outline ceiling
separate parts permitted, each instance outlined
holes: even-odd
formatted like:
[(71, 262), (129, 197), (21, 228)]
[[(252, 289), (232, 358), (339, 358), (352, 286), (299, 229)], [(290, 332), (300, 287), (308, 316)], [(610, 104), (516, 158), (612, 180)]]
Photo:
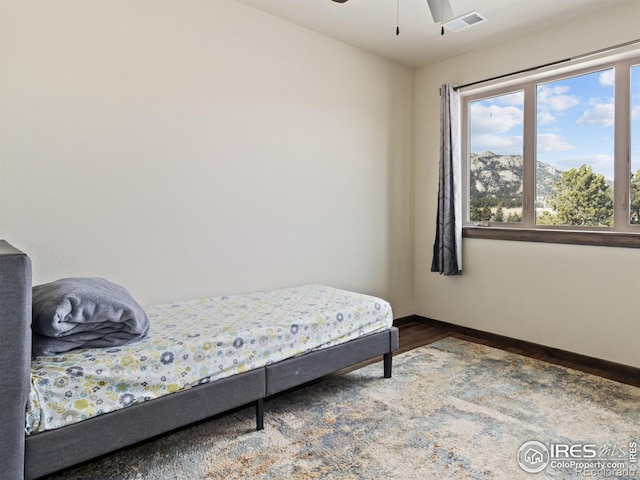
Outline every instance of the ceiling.
[[(593, 14), (631, 1), (628, 0), (449, 0), (454, 17), (476, 10), (489, 20), (459, 32), (447, 32), (442, 37), (440, 33), (440, 25), (433, 22), (426, 0), (350, 0), (345, 3), (339, 3), (329, 0), (237, 0), (246, 4), (333, 38), (408, 66), (417, 67), (427, 65), (516, 37), (557, 25), (580, 16)], [(398, 7), (400, 35), (396, 36), (396, 22)]]

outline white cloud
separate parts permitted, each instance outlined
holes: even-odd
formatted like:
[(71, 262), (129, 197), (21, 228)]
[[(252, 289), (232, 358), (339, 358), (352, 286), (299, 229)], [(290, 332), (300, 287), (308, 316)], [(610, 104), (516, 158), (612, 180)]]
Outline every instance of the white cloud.
[(550, 87), (545, 85), (538, 88), (537, 96), (538, 108), (547, 111), (563, 111), (580, 104), (578, 97), (565, 94), (570, 90), (569, 87), (563, 86), (556, 86)]
[(613, 69), (609, 69), (604, 71), (600, 73), (599, 78), (599, 83), (603, 86), (615, 86), (615, 72)]
[(543, 125), (548, 125), (554, 123), (557, 121), (555, 117), (551, 114), (547, 112), (539, 112), (538, 115), (538, 125), (542, 126)]
[(631, 117), (633, 120), (640, 119), (640, 105), (633, 107), (632, 111), (631, 112)]
[(608, 178), (613, 178), (614, 160), (613, 155), (598, 154), (585, 157), (584, 162), (585, 163), (592, 166), (594, 171), (603, 173)]
[(552, 133), (542, 133), (537, 135), (537, 145), (538, 151), (548, 152), (557, 151), (566, 151), (576, 148), (560, 135)]
[(593, 155), (587, 155), (576, 157), (569, 157), (557, 162), (557, 167), (562, 170), (566, 170), (574, 167), (577, 168), (584, 164), (584, 165), (591, 166), (594, 172), (602, 174), (609, 180), (613, 180), (614, 168), (614, 159), (612, 155), (600, 154), (595, 154)]
[(501, 95), (493, 99), (500, 105), (515, 106), (522, 108), (524, 104), (524, 91), (520, 91), (509, 94)]
[(523, 109), (512, 106), (487, 105), (479, 103), (472, 103), (470, 112), (471, 124), (471, 131), (473, 136), (501, 133), (507, 132), (513, 128), (522, 125), (523, 121)]
[(585, 111), (580, 119), (578, 119), (577, 124), (582, 126), (587, 125), (598, 125), (606, 127), (614, 126), (614, 103), (596, 103), (589, 109)]
[(498, 154), (508, 154), (521, 155), (523, 147), (523, 140), (522, 136), (512, 136), (502, 135), (484, 134), (486, 135), (473, 136), (471, 143), (471, 150), (475, 153), (480, 153), (486, 151), (491, 151)]

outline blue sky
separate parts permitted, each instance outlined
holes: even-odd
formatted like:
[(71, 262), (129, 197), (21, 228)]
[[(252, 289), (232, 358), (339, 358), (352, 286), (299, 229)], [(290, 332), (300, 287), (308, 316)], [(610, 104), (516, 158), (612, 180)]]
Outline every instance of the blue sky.
[[(608, 179), (613, 180), (614, 90), (614, 75), (613, 68), (597, 72), (538, 85), (537, 92), (537, 160), (553, 165), (561, 171), (584, 164), (591, 165), (594, 171), (604, 174)], [(489, 150), (499, 154), (522, 155), (523, 115), (523, 92), (510, 94), (471, 103), (471, 152), (478, 153)], [(632, 83), (632, 168), (636, 172), (640, 167), (640, 66), (633, 68)]]

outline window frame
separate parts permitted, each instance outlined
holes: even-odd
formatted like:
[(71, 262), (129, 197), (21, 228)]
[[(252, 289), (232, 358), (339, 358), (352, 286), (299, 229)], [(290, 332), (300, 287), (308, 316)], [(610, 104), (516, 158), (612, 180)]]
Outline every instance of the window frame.
[[(640, 224), (630, 224), (630, 199), (632, 103), (631, 80), (632, 68), (640, 65), (640, 50), (636, 50), (625, 56), (609, 56), (593, 61), (553, 69), (497, 85), (481, 87), (470, 91), (461, 90), (461, 140), (463, 236), (470, 238), (481, 238), (540, 242), (616, 246), (640, 248)], [(538, 85), (609, 69), (614, 68), (615, 76), (614, 99), (614, 204), (613, 208), (614, 222), (612, 227), (536, 225), (535, 218), (537, 111), (537, 89)], [(499, 96), (520, 91), (524, 92), (523, 115), (523, 198), (522, 223), (496, 222), (484, 222), (480, 225), (470, 220), (470, 102)]]

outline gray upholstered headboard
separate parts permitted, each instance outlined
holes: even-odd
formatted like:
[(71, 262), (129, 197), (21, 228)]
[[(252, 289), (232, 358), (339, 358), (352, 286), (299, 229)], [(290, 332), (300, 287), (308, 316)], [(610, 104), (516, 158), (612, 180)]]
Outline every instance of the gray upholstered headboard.
[(31, 307), (32, 284), (31, 263), (29, 257), (3, 240), (0, 240), (0, 419), (0, 430), (2, 437), (0, 444), (0, 466), (2, 478), (22, 478), (24, 469), (25, 410), (30, 386), (31, 330)]

